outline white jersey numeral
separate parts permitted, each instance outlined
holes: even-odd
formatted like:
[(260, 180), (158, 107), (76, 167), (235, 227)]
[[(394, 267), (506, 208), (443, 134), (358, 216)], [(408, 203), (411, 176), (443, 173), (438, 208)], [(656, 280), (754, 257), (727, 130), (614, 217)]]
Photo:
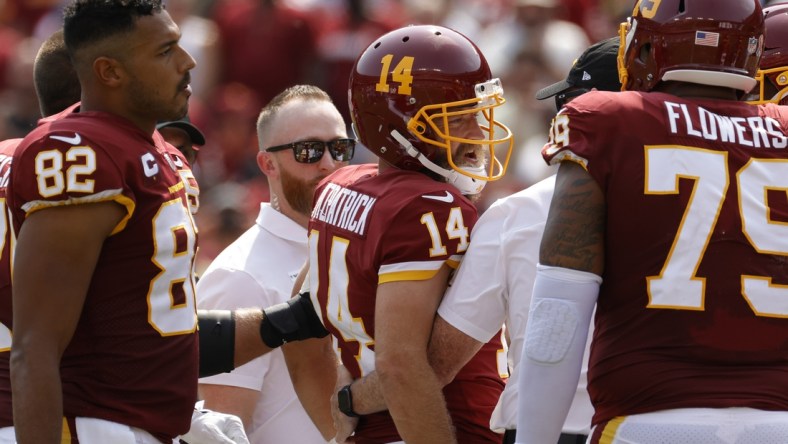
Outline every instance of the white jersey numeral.
[(153, 231), (155, 246), (152, 262), (161, 270), (157, 276), (152, 279), (148, 295), (149, 323), (163, 336), (193, 333), (196, 327), (195, 293), (192, 276), (196, 234), (191, 216), (182, 199), (178, 198), (164, 203), (153, 219)]
[(74, 146), (65, 153), (65, 160), (73, 164), (64, 170), (64, 154), (57, 150), (42, 151), (36, 155), (35, 162), (35, 169), (39, 194), (44, 198), (58, 195), (67, 192), (93, 193), (94, 187), (94, 179), (84, 178), (96, 171), (96, 153), (88, 146)]
[[(702, 260), (722, 208), (729, 185), (727, 153), (684, 146), (645, 147), (646, 170), (645, 194), (677, 194), (679, 179), (684, 178), (694, 180), (694, 187), (668, 256), (659, 275), (647, 277), (649, 307), (694, 310), (704, 310), (706, 278), (697, 277), (697, 270)], [(788, 224), (770, 220), (766, 196), (769, 189), (788, 190), (788, 161), (775, 159), (752, 159), (736, 173), (738, 203), (744, 234), (757, 251), (768, 254), (788, 255)], [(772, 284), (772, 277), (742, 275), (742, 294), (757, 316), (788, 317), (788, 286)]]
[[(374, 340), (367, 331), (362, 318), (352, 316), (349, 306), (348, 287), (350, 279), (346, 258), (346, 253), (350, 243), (348, 239), (335, 236), (332, 238), (329, 267), (330, 273), (327, 291), (326, 318), (322, 318), (321, 305), (317, 299), (317, 295), (320, 288), (319, 273), (310, 273), (310, 291), (312, 302), (325, 325), (331, 324), (339, 331), (344, 342), (357, 342), (359, 347), (355, 357), (362, 376), (374, 371), (375, 353), (370, 347), (374, 344)], [(309, 237), (310, 267), (318, 270), (319, 264), (317, 248), (320, 232), (312, 230)]]
[[(450, 211), (448, 219), (445, 227), (445, 231), (449, 239), (458, 239), (457, 253), (465, 252), (469, 244), (469, 231), (464, 222), (462, 211), (459, 207), (453, 207)], [(432, 245), (429, 251), (430, 257), (442, 256), (447, 254), (447, 249), (443, 242), (442, 236), (435, 218), (433, 212), (428, 212), (421, 216), (420, 221), (427, 229), (430, 237)]]

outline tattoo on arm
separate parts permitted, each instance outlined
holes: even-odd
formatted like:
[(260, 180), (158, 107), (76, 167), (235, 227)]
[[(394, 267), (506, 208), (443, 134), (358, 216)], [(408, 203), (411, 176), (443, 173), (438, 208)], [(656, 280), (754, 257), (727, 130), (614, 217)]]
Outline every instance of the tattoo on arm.
[(604, 267), (605, 203), (603, 194), (599, 186), (586, 170), (574, 162), (562, 162), (556, 180), (555, 192), (552, 201), (540, 249), (540, 264), (549, 265), (586, 271), (601, 275)]

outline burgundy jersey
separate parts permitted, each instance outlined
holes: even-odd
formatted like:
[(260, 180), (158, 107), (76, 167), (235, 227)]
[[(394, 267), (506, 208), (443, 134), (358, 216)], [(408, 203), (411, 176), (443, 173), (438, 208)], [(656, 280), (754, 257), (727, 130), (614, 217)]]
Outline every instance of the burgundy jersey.
[(199, 186), (189, 163), (183, 153), (174, 146), (167, 142), (157, 130), (153, 136), (156, 143), (165, 145), (167, 153), (182, 181), (187, 198), (190, 211), (193, 215), (198, 213), (199, 208), (199, 199), (200, 191)]
[(456, 431), (458, 442), (463, 444), (500, 443), (503, 435), (493, 432), (490, 428), (490, 419), (505, 386), (504, 378), (509, 376), (503, 375), (497, 361), (505, 355), (500, 333), (493, 336), (459, 372), (451, 383), (444, 387), (443, 391), (452, 421)]
[(64, 397), (64, 415), (94, 417), (145, 429), (165, 442), (187, 431), (197, 393), (198, 351), (193, 273), (196, 232), (183, 182), (170, 153), (160, 136), (151, 137), (120, 117), (98, 112), (73, 113), (42, 124), (23, 140), (14, 156), (8, 199), (15, 231), (19, 231), (27, 215), (53, 206), (112, 201), (124, 207), (127, 213), (104, 243), (73, 338), (64, 352), (60, 368)]
[[(477, 211), (471, 202), (450, 185), (436, 181), (421, 173), (392, 169), (379, 174), (377, 164), (344, 167), (325, 179), (316, 190), (316, 199), (310, 222), (310, 250), (312, 298), (327, 328), (337, 339), (343, 363), (356, 379), (374, 371), (375, 297), (379, 283), (429, 279), (446, 263), (455, 268), (468, 246), (470, 232), (477, 219)], [(500, 436), (489, 431), (489, 418), (503, 386), (497, 370), (496, 352), (501, 347), (499, 342), (488, 346), (470, 362), (455, 382), (444, 390), (461, 442), (500, 442)], [(356, 429), (357, 443), (400, 441), (391, 416), (385, 412), (362, 417)], [(485, 430), (494, 440), (484, 441)], [(471, 413), (477, 407), (488, 408)], [(317, 265), (330, 263), (331, 267)]]
[(0, 142), (0, 428), (13, 426), (9, 364), (11, 341), (12, 318), (11, 267), (11, 255), (14, 240), (11, 227), (10, 214), (7, 207), (6, 192), (8, 182), (10, 175), (13, 152), (22, 139), (11, 139)]
[(788, 189), (788, 109), (772, 105), (754, 106), (732, 101), (685, 99), (661, 93), (620, 92), (591, 92), (573, 101), (554, 119), (550, 140), (542, 153), (551, 164), (565, 158), (582, 164), (599, 184), (606, 198), (605, 270), (598, 300), (588, 374), (588, 388), (596, 411), (594, 424), (619, 416), (676, 408), (719, 408), (737, 406), (768, 410), (788, 410), (788, 380), (788, 201), (785, 194)]

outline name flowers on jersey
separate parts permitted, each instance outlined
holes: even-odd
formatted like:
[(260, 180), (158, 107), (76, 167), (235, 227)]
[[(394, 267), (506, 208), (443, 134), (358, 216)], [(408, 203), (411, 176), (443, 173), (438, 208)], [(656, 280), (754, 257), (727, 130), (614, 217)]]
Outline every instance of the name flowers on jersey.
[(333, 183), (328, 183), (321, 193), (314, 207), (311, 217), (315, 219), (348, 231), (364, 236), (369, 216), (377, 199), (365, 194), (351, 190)]
[[(758, 148), (776, 148), (781, 149), (788, 146), (788, 140), (777, 120), (767, 116), (735, 117), (724, 116), (713, 113), (701, 107), (691, 108), (684, 104), (675, 103), (667, 101), (665, 103), (671, 133), (676, 134), (680, 131), (688, 136)], [(693, 120), (700, 122), (700, 128), (693, 127)]]

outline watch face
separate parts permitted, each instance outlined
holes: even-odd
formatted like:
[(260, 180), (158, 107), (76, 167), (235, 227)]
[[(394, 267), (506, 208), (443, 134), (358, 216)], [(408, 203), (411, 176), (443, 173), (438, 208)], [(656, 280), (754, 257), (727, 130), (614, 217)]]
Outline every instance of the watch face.
[(347, 385), (340, 390), (337, 395), (338, 406), (340, 411), (347, 416), (355, 417), (359, 416), (353, 411), (352, 402), (352, 395), (350, 389), (350, 385)]

